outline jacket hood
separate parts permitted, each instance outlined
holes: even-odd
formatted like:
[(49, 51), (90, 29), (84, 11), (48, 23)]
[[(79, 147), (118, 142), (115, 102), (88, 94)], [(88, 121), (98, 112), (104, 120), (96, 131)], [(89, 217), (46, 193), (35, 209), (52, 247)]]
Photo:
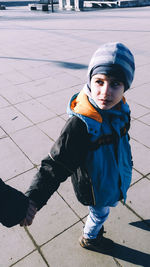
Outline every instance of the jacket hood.
[(102, 118), (100, 114), (97, 111), (90, 103), (88, 99), (88, 96), (84, 93), (83, 89), (81, 92), (73, 97), (70, 103), (70, 108), (72, 112), (83, 115), (84, 116), (91, 118), (99, 122), (102, 122)]

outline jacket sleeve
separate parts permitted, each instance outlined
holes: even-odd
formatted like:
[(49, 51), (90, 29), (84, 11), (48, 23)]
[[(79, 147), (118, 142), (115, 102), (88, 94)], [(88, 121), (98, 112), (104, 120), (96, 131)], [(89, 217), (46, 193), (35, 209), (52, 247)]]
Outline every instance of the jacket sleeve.
[(21, 192), (12, 187), (6, 184), (0, 179), (0, 221), (3, 225), (7, 227), (11, 227), (21, 222), (21, 220), (25, 218), (27, 210), (29, 204), (29, 200), (27, 196), (26, 196)]
[(36, 203), (38, 210), (44, 206), (47, 202), (50, 197), (58, 188), (61, 182), (65, 181), (76, 169), (80, 164), (85, 157), (87, 150), (89, 141), (89, 137), (85, 123), (79, 118), (74, 116), (68, 120), (63, 128), (59, 137), (52, 147), (50, 153), (46, 158), (42, 160), (40, 169), (35, 176), (30, 187), (26, 193), (27, 197), (28, 196)]

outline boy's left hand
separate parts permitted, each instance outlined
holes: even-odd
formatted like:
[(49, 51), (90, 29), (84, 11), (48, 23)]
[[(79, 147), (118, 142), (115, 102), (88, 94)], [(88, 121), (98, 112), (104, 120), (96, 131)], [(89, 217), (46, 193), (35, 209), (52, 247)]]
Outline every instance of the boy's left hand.
[(32, 224), (34, 218), (37, 211), (37, 208), (35, 204), (32, 200), (29, 200), (29, 206), (27, 210), (26, 217), (20, 222), (20, 226), (28, 226)]

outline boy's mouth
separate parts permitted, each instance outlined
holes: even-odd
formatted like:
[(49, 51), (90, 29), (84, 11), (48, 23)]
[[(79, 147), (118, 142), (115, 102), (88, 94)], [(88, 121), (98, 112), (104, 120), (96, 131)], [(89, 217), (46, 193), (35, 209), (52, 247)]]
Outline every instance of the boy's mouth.
[(112, 100), (104, 99), (100, 99), (98, 100), (104, 104), (110, 103), (111, 101)]

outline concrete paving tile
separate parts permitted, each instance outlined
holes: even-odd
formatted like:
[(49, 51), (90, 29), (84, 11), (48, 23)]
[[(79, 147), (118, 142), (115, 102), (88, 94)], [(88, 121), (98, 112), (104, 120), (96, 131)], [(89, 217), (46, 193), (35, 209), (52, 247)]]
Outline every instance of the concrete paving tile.
[(30, 127), (23, 130), (15, 133), (11, 135), (11, 137), (17, 144), (21, 149), (33, 163), (38, 165), (44, 157), (48, 155), (50, 148), (53, 143), (42, 131), (35, 126), (31, 127)]
[[(0, 108), (6, 107), (10, 105), (10, 103), (1, 96), (0, 97)], [(1, 92), (0, 91), (0, 93), (1, 93)]]
[(74, 211), (75, 211), (77, 215), (81, 218), (85, 217), (88, 213), (88, 207), (81, 204), (77, 199), (75, 195), (71, 181), (71, 180), (69, 177), (65, 182), (61, 184), (58, 190), (58, 192)]
[[(83, 69), (68, 69), (67, 68), (66, 73), (68, 73), (68, 75), (72, 75), (79, 78), (80, 79), (82, 83), (86, 83), (87, 81), (87, 70)], [(78, 86), (81, 88), (81, 85)], [(83, 62), (82, 63), (83, 65)]]
[(8, 181), (7, 180), (7, 184), (8, 184), (13, 187), (23, 192), (24, 193), (26, 192), (30, 185), (32, 180), (33, 180), (34, 175), (37, 173), (37, 169), (35, 168), (33, 169), (32, 169)]
[(32, 122), (37, 123), (44, 121), (53, 117), (54, 117), (54, 113), (52, 112), (37, 101), (35, 100), (30, 100), (23, 103), (19, 104), (16, 105), (16, 108), (20, 110), (27, 118), (29, 118)]
[(79, 90), (77, 92), (76, 86), (75, 88), (73, 87), (74, 88), (64, 90), (63, 92), (57, 92), (54, 94), (42, 97), (37, 100), (54, 112), (59, 115), (66, 113), (66, 111), (68, 103), (69, 102), (72, 95), (78, 92)]
[(48, 79), (51, 78), (55, 77), (56, 75), (65, 73), (65, 71), (61, 64), (61, 61), (59, 60), (55, 60), (51, 59), (51, 55), (50, 54), (56, 53), (53, 51), (51, 51), (51, 49), (48, 51), (47, 51), (49, 55), (48, 57), (49, 59), (47, 62), (42, 68), (44, 67), (45, 68), (44, 72), (45, 72), (45, 70), (48, 75), (47, 79), (48, 77)]
[[(30, 52), (32, 53), (30, 56), (29, 54), (29, 50), (31, 50), (31, 45), (33, 44), (29, 44), (29, 46), (24, 48), (26, 49), (25, 50), (27, 49), (28, 50), (25, 54), (22, 50), (21, 60), (25, 60), (27, 62), (23, 63), (25, 64), (25, 68), (37, 68), (43, 65), (43, 61), (39, 60), (39, 61), (35, 59), (39, 58), (39, 55), (38, 54), (33, 57), (33, 53), (34, 52)], [(28, 79), (31, 81), (33, 79), (29, 77)], [(34, 51), (33, 49), (32, 51)]]
[(111, 239), (115, 242), (115, 248), (111, 255), (113, 257), (118, 261), (121, 266), (129, 267), (134, 266), (142, 266), (149, 267), (150, 257), (149, 234), (150, 228), (133, 213), (125, 206), (120, 203), (117, 207), (111, 209), (110, 215), (108, 219), (105, 224), (105, 228), (106, 232), (105, 236)]
[(12, 84), (7, 78), (7, 77), (2, 74), (0, 76), (0, 81), (1, 87), (6, 86), (11, 86)]
[[(53, 58), (51, 59), (61, 61), (65, 60), (65, 62), (68, 58), (70, 54), (66, 49), (66, 45), (65, 45), (67, 41), (68, 36), (66, 36), (66, 38), (65, 42), (62, 43), (61, 48), (60, 50), (60, 43), (57, 48), (55, 46), (55, 49), (59, 49), (58, 50), (57, 54), (54, 54), (56, 55), (51, 57)], [(59, 43), (59, 40), (58, 41)], [(60, 41), (61, 43), (61, 40)]]
[(49, 82), (49, 90), (52, 92), (54, 92), (68, 88), (69, 88), (78, 84), (81, 84), (81, 80), (79, 78), (72, 75), (67, 74), (69, 73), (64, 72), (65, 66), (66, 64), (67, 66), (67, 62), (61, 62), (61, 60), (59, 64), (62, 64), (62, 67), (64, 64), (63, 72), (54, 74), (53, 77), (47, 78), (46, 83), (48, 84)]
[[(6, 58), (8, 57), (5, 57), (5, 52), (4, 51), (2, 52), (1, 50), (1, 55), (3, 52), (3, 59), (1, 58), (0, 73), (1, 74), (2, 74), (13, 71), (13, 68), (11, 64), (8, 63), (10, 62), (6, 62)], [(4, 50), (6, 51), (5, 48)], [(2, 77), (1, 75), (0, 77)]]
[[(62, 73), (64, 74), (57, 74), (55, 77), (54, 75), (55, 85), (56, 88), (60, 88), (61, 90), (63, 89), (72, 87), (82, 83), (82, 79), (81, 81), (79, 78), (72, 75), (68, 75), (67, 73)], [(64, 63), (64, 69), (66, 64), (67, 66), (67, 63), (65, 62), (63, 63), (62, 61), (62, 66)]]
[(7, 136), (7, 135), (2, 129), (1, 127), (0, 130), (0, 139), (1, 139)]
[[(42, 79), (38, 79), (29, 83), (20, 85), (26, 93), (35, 98), (46, 95), (57, 92), (58, 91), (61, 89), (60, 87), (56, 86), (56, 82), (54, 78), (52, 77), (51, 76), (51, 68), (49, 71), (50, 73), (48, 77)], [(58, 73), (58, 71), (56, 67), (55, 68), (54, 66), (53, 71), (55, 70), (55, 75), (60, 73), (60, 69)], [(61, 75), (62, 73), (64, 71), (61, 71)]]
[(131, 117), (134, 119), (136, 119), (142, 116), (144, 116), (144, 115), (149, 113), (149, 109), (142, 106), (132, 101), (127, 99), (127, 104), (128, 102), (131, 112)]
[(15, 176), (32, 168), (33, 166), (31, 163), (20, 150), (14, 143), (10, 138), (2, 138), (4, 139), (0, 139), (0, 151), (3, 151), (3, 153), (0, 153), (0, 158), (1, 166), (3, 166), (0, 171), (0, 177), (4, 178), (2, 179), (4, 180), (12, 178), (14, 176)]
[[(29, 69), (23, 70), (23, 74), (25, 72), (26, 75), (32, 78), (32, 80), (46, 79), (52, 77), (56, 76), (56, 74), (64, 72), (64, 71), (59, 65), (59, 60), (58, 62), (54, 60), (49, 59), (48, 61), (48, 59), (44, 61), (46, 62), (40, 66), (36, 67), (28, 68)], [(49, 83), (49, 87), (51, 87), (51, 83)], [(39, 54), (39, 49), (38, 52), (37, 50), (38, 54)], [(44, 49), (45, 51), (45, 48)]]
[(32, 122), (31, 122), (15, 108), (11, 106), (10, 106), (2, 109), (0, 113), (0, 123), (2, 127), (7, 133), (11, 133), (19, 130), (32, 125)]
[[(145, 62), (150, 63), (146, 61), (150, 61), (148, 59), (148, 55), (147, 50), (145, 56), (142, 54), (142, 57), (138, 55), (137, 56), (137, 63), (139, 58), (140, 66), (139, 63), (136, 67), (135, 76), (132, 86), (133, 87), (140, 87), (144, 84), (148, 84), (150, 81), (149, 73), (148, 71), (147, 64), (144, 63), (147, 63)], [(142, 80), (141, 78), (142, 76)], [(143, 66), (144, 65), (146, 66)]]
[(10, 86), (5, 88), (4, 87), (2, 92), (1, 94), (12, 104), (17, 104), (17, 103), (25, 101), (31, 99), (31, 96), (27, 95), (22, 89), (21, 87), (12, 85)]
[(130, 134), (131, 138), (132, 138), (146, 146), (150, 148), (150, 126), (144, 124), (144, 123), (137, 121), (139, 120), (134, 120), (131, 125), (130, 132)]
[[(56, 74), (64, 72), (64, 69), (58, 67), (60, 66), (57, 64), (57, 60), (56, 62), (52, 60), (51, 59), (49, 55), (48, 58), (43, 65), (38, 68), (38, 70), (42, 73), (46, 75), (45, 77), (47, 78), (54, 77), (55, 74), (56, 76)], [(44, 51), (45, 49), (45, 42), (44, 44)], [(48, 54), (51, 53), (47, 51)]]
[(128, 98), (132, 100), (133, 98), (134, 100), (134, 102), (139, 104), (145, 107), (145, 108), (149, 108), (149, 97), (150, 93), (148, 84), (144, 85), (142, 85), (139, 87), (133, 89), (126, 92), (127, 95), (128, 93)]
[(0, 247), (1, 254), (0, 259), (0, 266), (3, 267), (9, 267), (9, 266), (25, 256), (26, 255), (33, 251), (35, 248), (31, 240), (27, 235), (24, 229), (19, 226), (16, 226), (12, 228), (7, 228), (1, 225), (0, 226), (0, 234), (1, 238)]
[(103, 266), (111, 267), (116, 266), (116, 265), (115, 261), (110, 256), (98, 253), (83, 249), (79, 244), (78, 240), (82, 230), (82, 224), (78, 223), (60, 235), (56, 237), (52, 240), (42, 247), (42, 251), (48, 262), (50, 266), (57, 267), (61, 266), (62, 267), (71, 267), (69, 266), (76, 267), (80, 267), (84, 266), (89, 267), (94, 266), (92, 267)]
[(68, 114), (64, 114), (60, 116), (65, 120), (66, 121), (67, 121), (69, 117)]
[[(27, 83), (20, 85), (19, 85), (25, 93), (29, 95), (30, 97), (35, 98), (46, 95), (51, 93), (52, 87), (49, 85), (52, 83), (47, 84), (47, 79), (42, 79), (38, 80)], [(49, 80), (50, 82), (50, 77)]]
[(37, 67), (39, 68), (32, 67), (25, 69), (22, 70), (22, 74), (23, 74), (33, 80), (37, 80), (45, 78), (49, 76), (49, 72), (48, 67), (44, 68), (46, 67), (42, 65), (43, 66)]
[(142, 176), (142, 175), (135, 170), (133, 168), (132, 175), (132, 183), (130, 184), (132, 184), (136, 182), (143, 177)]
[(59, 117), (56, 117), (52, 119), (42, 123), (38, 124), (38, 127), (44, 132), (51, 138), (55, 141), (56, 141), (59, 136), (61, 131), (65, 124), (65, 120)]
[(150, 126), (150, 113), (148, 114), (143, 116), (139, 118), (139, 120)]
[(22, 74), (17, 71), (14, 71), (12, 72), (5, 74), (7, 75), (3, 74), (4, 79), (5, 78), (7, 78), (7, 80), (11, 82), (13, 85), (27, 82), (31, 80), (31, 79)]
[[(28, 55), (26, 56), (25, 57), (24, 52), (22, 48), (22, 52), (20, 52), (18, 47), (17, 46), (16, 58), (15, 55), (12, 57), (11, 58), (9, 53), (8, 58), (9, 59), (10, 57), (11, 61), (10, 66), (12, 67), (12, 71), (15, 71), (13, 70), (17, 71), (23, 75), (25, 75), (29, 80), (28, 75), (26, 75), (26, 72), (21, 72), (24, 70), (31, 68), (32, 66), (29, 60), (28, 59)], [(14, 66), (14, 61), (15, 63), (15, 69)], [(24, 44), (20, 44), (21, 46)], [(7, 51), (9, 51), (8, 49)]]
[(63, 94), (59, 92), (57, 93), (50, 95), (39, 98), (38, 101), (47, 107), (53, 112), (56, 114), (60, 115), (64, 113), (66, 113), (67, 104), (69, 100), (64, 96), (66, 95), (61, 95)]
[(132, 139), (131, 138), (130, 144), (131, 142), (131, 147), (133, 159), (134, 168), (138, 171), (144, 175), (147, 175), (149, 172), (149, 166), (150, 150), (148, 148), (141, 144), (137, 142)]
[(63, 200), (57, 193), (54, 193), (54, 194), (49, 201), (49, 203), (39, 211), (35, 217), (33, 224), (28, 228), (33, 237), (36, 241), (38, 245), (41, 245), (46, 242), (53, 238), (57, 235), (62, 232), (75, 223), (79, 220), (79, 219)]
[(34, 267), (47, 267), (47, 265), (42, 258), (40, 254), (37, 251), (30, 254), (30, 255), (24, 258), (20, 261), (13, 265), (16, 267), (25, 267), (29, 266)]
[(138, 214), (143, 218), (146, 219), (150, 219), (150, 193), (149, 195), (150, 189), (150, 182), (148, 179), (144, 178), (135, 184), (136, 185), (131, 186), (128, 192), (128, 199), (127, 204)]

